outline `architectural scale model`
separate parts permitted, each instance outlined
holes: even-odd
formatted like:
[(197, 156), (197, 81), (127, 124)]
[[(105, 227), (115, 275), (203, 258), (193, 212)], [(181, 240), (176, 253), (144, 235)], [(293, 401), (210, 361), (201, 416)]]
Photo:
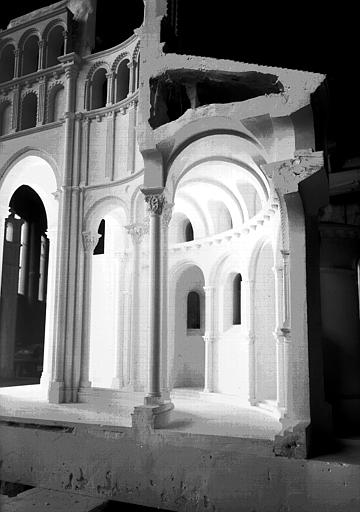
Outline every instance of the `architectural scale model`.
[(221, 56), (200, 55), (187, 39), (187, 1), (145, 0), (143, 24), (115, 47), (95, 52), (96, 5), (80, 17), (76, 2), (64, 0), (10, 21), (0, 35), (0, 257), (1, 281), (0, 346), (1, 480), (172, 510), (247, 511), (356, 510), (360, 503), (359, 466), (344, 466), (340, 477), (336, 463), (304, 459), (329, 452), (338, 440), (360, 434), (360, 372), (358, 259), (360, 254), (359, 168), (339, 173), (331, 166), (331, 141), (325, 138), (323, 110), (327, 79), (323, 74), (243, 62), (219, 42)]

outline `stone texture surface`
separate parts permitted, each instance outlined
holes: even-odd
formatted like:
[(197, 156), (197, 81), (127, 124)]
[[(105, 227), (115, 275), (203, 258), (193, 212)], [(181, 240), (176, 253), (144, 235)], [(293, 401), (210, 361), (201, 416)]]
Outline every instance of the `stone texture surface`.
[(34, 488), (17, 495), (16, 497), (10, 498), (6, 496), (0, 496), (0, 504), (2, 512), (28, 512), (32, 511), (37, 512), (93, 512), (100, 510), (100, 506), (106, 503), (106, 499), (83, 496), (78, 494), (67, 492), (62, 492), (46, 489)]
[(151, 433), (134, 429), (115, 429), (79, 424), (74, 430), (65, 432), (10, 426), (0, 426), (1, 448), (1, 467), (0, 478), (9, 481), (18, 481), (30, 485), (40, 485), (62, 491), (155, 507), (169, 510), (241, 512), (281, 511), (285, 512), (345, 512), (358, 510), (360, 506), (360, 465), (318, 460), (300, 460), (274, 456), (271, 441), (200, 435), (159, 430)]

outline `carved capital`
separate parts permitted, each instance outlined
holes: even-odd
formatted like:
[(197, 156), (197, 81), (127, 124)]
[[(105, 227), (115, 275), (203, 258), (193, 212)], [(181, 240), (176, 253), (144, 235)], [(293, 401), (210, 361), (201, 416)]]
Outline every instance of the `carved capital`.
[(131, 235), (132, 239), (135, 244), (140, 244), (142, 240), (144, 235), (148, 232), (148, 226), (144, 223), (136, 223), (129, 225), (125, 226), (125, 227), (130, 235)]
[(205, 333), (202, 337), (205, 343), (212, 343), (216, 340), (216, 336), (213, 334), (209, 333)]
[(148, 209), (151, 214), (161, 215), (163, 211), (165, 204), (165, 198), (163, 194), (151, 194), (145, 196), (145, 200), (148, 206)]
[(71, 64), (65, 66), (65, 76), (66, 80), (76, 79), (78, 73), (78, 69), (75, 65)]
[(92, 254), (96, 246), (101, 235), (99, 233), (87, 232), (83, 232), (82, 234), (84, 251), (89, 254)]

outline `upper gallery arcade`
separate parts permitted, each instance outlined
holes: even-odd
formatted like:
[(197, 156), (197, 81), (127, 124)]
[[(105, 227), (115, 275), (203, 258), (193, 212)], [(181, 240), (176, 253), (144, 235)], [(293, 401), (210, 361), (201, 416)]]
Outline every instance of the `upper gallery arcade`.
[(323, 154), (316, 145), (311, 98), (324, 79), (323, 75), (209, 57), (191, 57), (176, 49), (170, 37), (175, 2), (145, 1), (144, 23), (127, 40), (110, 49), (94, 53), (94, 12), (85, 19), (75, 19), (69, 2), (62, 1), (12, 21), (0, 34), (0, 244), (1, 282), (0, 377), (8, 386), (40, 384), (50, 403), (91, 402), (100, 392), (105, 402), (134, 397), (133, 426), (149, 425), (165, 429), (170, 423), (177, 388), (200, 389), (200, 402), (213, 395), (239, 404), (267, 410), (278, 423), (276, 447), (279, 453), (306, 456), (308, 426), (321, 429), (327, 413), (313, 421), (310, 394), (316, 385), (317, 404), (326, 409), (321, 380), (312, 381), (310, 358), (321, 360), (320, 347), (310, 347), (308, 332), (307, 248), (306, 221), (328, 202), (328, 189)]

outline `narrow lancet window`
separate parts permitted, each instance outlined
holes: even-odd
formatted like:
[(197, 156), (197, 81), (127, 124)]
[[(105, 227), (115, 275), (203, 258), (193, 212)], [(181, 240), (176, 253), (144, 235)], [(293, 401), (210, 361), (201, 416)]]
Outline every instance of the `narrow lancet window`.
[(187, 300), (187, 329), (200, 329), (200, 294), (194, 291), (190, 291), (188, 295)]
[(241, 323), (241, 285), (242, 279), (241, 274), (237, 274), (234, 279), (233, 284), (233, 325), (240, 325)]

